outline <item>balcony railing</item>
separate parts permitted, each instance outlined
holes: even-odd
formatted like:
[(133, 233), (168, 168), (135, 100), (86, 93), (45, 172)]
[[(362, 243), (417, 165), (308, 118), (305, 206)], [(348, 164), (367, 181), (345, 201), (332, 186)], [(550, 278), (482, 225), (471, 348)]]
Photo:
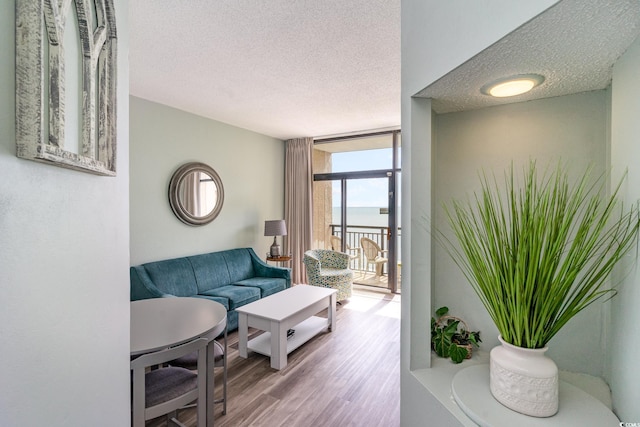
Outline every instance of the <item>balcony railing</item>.
[[(386, 252), (384, 256), (388, 258), (388, 242), (387, 238), (389, 227), (381, 226), (348, 225), (346, 228), (346, 236), (343, 238), (341, 231), (341, 226), (337, 224), (331, 224), (331, 234), (345, 240), (347, 251), (350, 255), (358, 255), (351, 262), (351, 269), (355, 272), (354, 283), (364, 284), (377, 286), (388, 287), (388, 267), (387, 263), (383, 264), (382, 277), (376, 278), (375, 266), (367, 263), (362, 250), (360, 240), (362, 237), (366, 237), (377, 243), (381, 250)], [(397, 265), (401, 266), (400, 246), (399, 244), (397, 250)], [(397, 236), (401, 237), (401, 228), (398, 228)], [(326, 247), (331, 248), (331, 242), (326, 242)], [(398, 277), (398, 289), (400, 282), (400, 277)], [(398, 276), (400, 276), (400, 269), (398, 269)], [(360, 248), (360, 251), (353, 251), (358, 248)]]

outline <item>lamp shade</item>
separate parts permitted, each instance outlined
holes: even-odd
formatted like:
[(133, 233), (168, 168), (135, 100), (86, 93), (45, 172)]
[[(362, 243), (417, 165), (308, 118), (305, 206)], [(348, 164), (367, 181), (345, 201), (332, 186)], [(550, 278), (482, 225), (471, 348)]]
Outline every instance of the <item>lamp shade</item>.
[(265, 220), (264, 236), (282, 236), (287, 235), (286, 225), (284, 220)]

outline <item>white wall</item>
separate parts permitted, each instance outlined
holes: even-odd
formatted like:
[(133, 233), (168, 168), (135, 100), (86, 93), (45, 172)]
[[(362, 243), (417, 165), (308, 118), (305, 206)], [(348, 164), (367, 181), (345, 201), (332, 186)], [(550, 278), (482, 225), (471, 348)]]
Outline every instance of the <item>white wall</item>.
[[(131, 265), (182, 256), (241, 247), (253, 247), (260, 257), (264, 257), (274, 239), (264, 236), (264, 221), (268, 219), (282, 219), (284, 215), (284, 142), (279, 140), (135, 97), (131, 97), (130, 154), (130, 195)], [(218, 217), (207, 225), (196, 227), (186, 225), (175, 217), (168, 202), (168, 185), (173, 172), (181, 165), (191, 160), (206, 163), (218, 172), (224, 187), (224, 204)]]
[(128, 0), (115, 0), (118, 37), (118, 144), (117, 177), (102, 177), (20, 159), (15, 156), (15, 35), (15, 1), (0, 1), (0, 154), (0, 334), (2, 354), (0, 368), (0, 425), (10, 427), (37, 426), (129, 426), (129, 244), (128, 195), (129, 182), (128, 159)]
[(424, 102), (412, 100), (411, 96), (556, 2), (551, 0), (537, 2), (501, 0), (490, 0), (479, 2), (456, 0), (444, 2), (435, 0), (402, 0), (401, 8), (402, 20), (402, 104), (403, 154), (402, 158), (403, 214), (402, 252), (407, 265), (403, 265), (403, 285), (401, 345), (401, 421), (403, 426), (422, 426), (427, 419), (434, 425), (456, 425), (448, 413), (434, 408), (440, 408), (433, 398), (411, 374), (411, 370), (428, 367), (430, 357), (423, 352), (428, 348), (428, 319), (431, 314), (430, 283), (430, 240), (422, 238), (425, 234), (418, 231), (419, 222), (425, 214), (430, 214), (431, 201), (429, 160), (412, 158), (414, 152), (418, 155), (431, 155), (431, 124), (426, 120), (413, 123), (414, 110), (425, 110)]
[[(402, 83), (403, 173), (405, 196), (411, 198), (412, 208), (404, 210), (403, 227), (415, 227), (424, 207), (430, 207), (431, 192), (428, 188), (433, 178), (437, 189), (442, 183), (421, 171), (415, 171), (413, 164), (423, 165), (408, 157), (416, 153), (430, 153), (432, 139), (423, 129), (431, 124), (432, 117), (425, 115), (416, 122), (416, 111), (424, 106), (409, 97), (500, 37), (555, 2), (551, 1), (545, 3), (492, 1), (479, 3), (458, 1), (450, 2), (402, 0)], [(593, 352), (577, 353), (582, 360), (568, 363), (571, 357), (568, 344), (562, 343), (564, 349), (553, 357), (559, 358), (565, 369), (575, 366), (583, 370), (601, 370), (604, 361), (606, 377), (612, 388), (614, 410), (623, 422), (636, 422), (640, 417), (640, 408), (636, 405), (640, 398), (640, 372), (636, 356), (640, 350), (635, 326), (640, 320), (637, 308), (640, 302), (638, 266), (629, 274), (623, 267), (614, 279), (626, 278), (620, 289), (620, 295), (609, 304), (593, 312), (579, 315), (567, 328), (581, 329), (585, 321), (588, 329), (596, 318), (602, 318), (602, 332), (607, 340), (599, 339), (595, 347), (605, 346), (603, 362), (596, 347)], [(428, 248), (422, 248), (422, 253), (415, 253), (414, 233), (409, 229), (403, 239), (403, 253), (414, 250), (402, 272), (409, 270), (403, 277), (402, 370), (402, 425), (423, 425), (425, 420), (434, 425), (460, 425), (416, 381), (410, 370), (421, 368), (428, 359), (415, 354), (427, 345), (422, 342), (416, 343), (416, 327), (421, 328), (431, 309), (452, 296), (449, 291), (436, 285), (433, 290), (428, 277), (414, 274), (414, 264), (423, 269), (421, 257), (428, 253)], [(591, 155), (603, 167), (613, 166), (615, 180), (624, 168), (629, 168), (629, 178), (624, 189), (626, 198), (631, 202), (640, 198), (640, 169), (635, 163), (639, 156), (638, 127), (640, 88), (637, 78), (640, 61), (640, 46), (638, 40), (616, 64), (613, 79), (610, 106), (610, 124), (605, 130), (611, 143), (603, 147), (591, 146), (605, 152), (578, 153), (577, 164), (583, 164)], [(459, 191), (467, 188), (466, 178), (457, 183)], [(627, 267), (636, 263), (636, 256), (630, 255)], [(424, 292), (425, 286), (434, 292), (432, 305), (430, 292)], [(593, 354), (601, 360), (585, 360)], [(467, 154), (454, 153), (463, 160)], [(494, 154), (504, 148), (494, 147)], [(492, 166), (494, 159), (485, 159)], [(429, 339), (425, 332), (420, 339)], [(559, 334), (552, 343), (562, 339)], [(602, 156), (607, 161), (600, 163)], [(560, 334), (572, 332), (568, 329)]]
[[(435, 224), (454, 240), (442, 206), (456, 200), (465, 200), (479, 190), (479, 174), (483, 171), (496, 176), (500, 183), (512, 161), (516, 172), (519, 176), (530, 160), (536, 160), (540, 173), (557, 166), (559, 161), (567, 165), (571, 174), (578, 179), (587, 167), (593, 166), (595, 176), (607, 172), (608, 161), (609, 92), (602, 90), (527, 102), (435, 116), (436, 135), (434, 161), (434, 189), (433, 200)], [(549, 354), (561, 369), (603, 376), (605, 342), (603, 328), (606, 306), (596, 303), (570, 321), (549, 344)], [(463, 318), (473, 330), (481, 330), (483, 342), (482, 348), (488, 351), (498, 344), (496, 327), (460, 270), (440, 245), (434, 245), (433, 307), (448, 306), (452, 314)]]
[[(437, 0), (402, 0), (401, 8), (402, 30), (402, 84), (403, 106), (408, 106), (408, 98), (472, 57), (557, 2), (557, 0), (540, 0), (535, 2), (524, 0), (486, 0), (480, 1), (458, 0), (441, 1)], [(403, 128), (403, 144), (406, 136)], [(403, 114), (403, 120), (409, 117)]]
[[(640, 333), (637, 327), (640, 322), (640, 273), (636, 258), (630, 255), (626, 266), (635, 263), (632, 270), (621, 268), (617, 278), (623, 279), (618, 296), (612, 300), (612, 320), (609, 334), (612, 338), (609, 347), (607, 376), (612, 390), (614, 409), (622, 422), (638, 422), (640, 418), (640, 365), (637, 358), (640, 353)], [(640, 121), (640, 82), (638, 78), (640, 67), (640, 39), (637, 39), (624, 55), (618, 60), (614, 67), (612, 90), (611, 155), (612, 166), (618, 175), (628, 168), (628, 179), (623, 192), (628, 204), (640, 199)]]

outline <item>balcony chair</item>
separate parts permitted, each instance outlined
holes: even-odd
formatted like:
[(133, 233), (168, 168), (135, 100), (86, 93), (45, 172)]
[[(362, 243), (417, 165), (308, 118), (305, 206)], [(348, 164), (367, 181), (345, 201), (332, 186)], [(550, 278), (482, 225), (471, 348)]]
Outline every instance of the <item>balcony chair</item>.
[[(175, 417), (177, 410), (197, 399), (197, 427), (204, 427), (206, 423), (206, 351), (207, 339), (201, 338), (175, 347), (143, 355), (131, 361), (132, 379), (132, 427), (145, 427), (145, 421), (167, 414), (167, 425), (173, 424), (183, 426)], [(160, 367), (146, 372), (147, 368), (156, 366), (193, 352), (198, 352), (197, 373), (190, 370), (178, 367)]]
[[(350, 260), (356, 260), (356, 265), (359, 269), (360, 264), (361, 254), (361, 248), (353, 248), (346, 244), (345, 245), (345, 252), (350, 255)], [(330, 239), (332, 250), (342, 252), (342, 240), (340, 237), (332, 235)]]
[(360, 241), (366, 263), (365, 275), (370, 264), (373, 264), (375, 268), (375, 277), (377, 278), (383, 275), (383, 268), (384, 264), (388, 262), (387, 258), (382, 255), (388, 251), (384, 250), (384, 252), (377, 243), (371, 239), (365, 237), (361, 237)]
[(338, 291), (336, 297), (337, 301), (341, 301), (350, 298), (352, 294), (353, 274), (352, 270), (349, 268), (350, 256), (342, 252), (324, 249), (318, 249), (314, 250), (309, 250), (304, 253), (303, 261), (306, 267), (308, 284), (314, 286), (336, 289)]

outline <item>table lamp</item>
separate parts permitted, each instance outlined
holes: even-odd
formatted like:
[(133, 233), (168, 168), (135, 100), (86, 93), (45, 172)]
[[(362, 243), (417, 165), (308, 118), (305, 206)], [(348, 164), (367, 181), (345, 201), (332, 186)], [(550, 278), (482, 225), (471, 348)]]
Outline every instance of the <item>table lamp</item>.
[(277, 242), (277, 236), (282, 236), (287, 235), (286, 225), (284, 220), (266, 220), (265, 223), (264, 236), (274, 236), (274, 241), (270, 248), (270, 257), (280, 257), (282, 254), (281, 250), (281, 246)]

